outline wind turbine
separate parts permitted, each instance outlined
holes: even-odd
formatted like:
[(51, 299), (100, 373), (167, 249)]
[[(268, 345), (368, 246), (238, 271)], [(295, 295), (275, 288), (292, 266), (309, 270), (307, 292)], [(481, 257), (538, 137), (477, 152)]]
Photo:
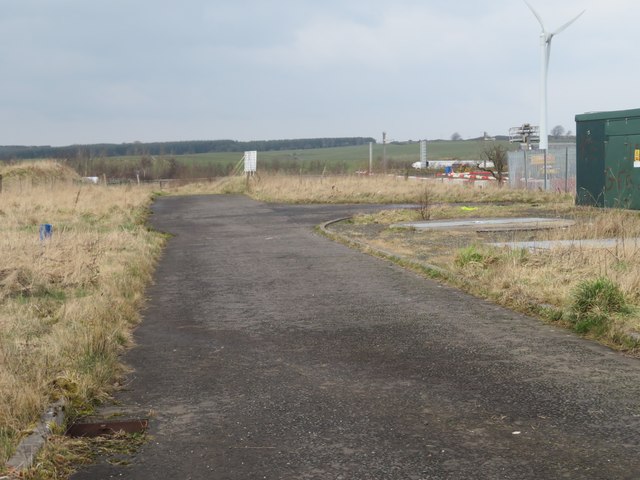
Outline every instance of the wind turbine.
[(541, 74), (541, 97), (540, 130), (540, 140), (539, 149), (547, 151), (548, 146), (547, 111), (547, 82), (549, 61), (551, 46), (551, 42), (554, 36), (562, 32), (584, 14), (586, 10), (584, 10), (574, 18), (551, 33), (547, 31), (540, 15), (535, 10), (527, 0), (524, 0), (527, 5), (540, 23), (542, 30), (540, 35), (542, 71)]

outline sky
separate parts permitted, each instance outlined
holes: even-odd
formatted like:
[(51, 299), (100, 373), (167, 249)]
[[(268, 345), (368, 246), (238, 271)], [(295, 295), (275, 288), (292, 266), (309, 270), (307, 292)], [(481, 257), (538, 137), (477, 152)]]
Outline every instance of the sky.
[[(540, 124), (540, 24), (522, 0), (393, 0), (79, 0), (0, 0), (0, 145), (51, 145), (225, 139), (246, 140), (362, 136), (381, 139), (383, 130), (390, 141), (448, 138), (456, 131), (464, 138), (507, 134), (509, 128), (525, 123)], [(558, 125), (574, 132), (576, 113), (640, 108), (640, 56), (637, 51), (640, 4), (637, 0), (529, 0), (551, 32), (585, 9), (584, 15), (552, 41), (548, 83), (548, 128)]]

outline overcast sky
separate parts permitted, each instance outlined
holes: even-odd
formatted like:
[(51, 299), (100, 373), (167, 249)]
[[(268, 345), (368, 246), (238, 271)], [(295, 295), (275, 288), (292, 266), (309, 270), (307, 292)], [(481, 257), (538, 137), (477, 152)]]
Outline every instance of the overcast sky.
[[(525, 122), (539, 124), (540, 26), (522, 0), (393, 0), (49, 0), (0, 0), (0, 145), (65, 145), (77, 143), (189, 140), (226, 138), (244, 140), (346, 136), (371, 136), (380, 140), (382, 130), (393, 140), (449, 138), (456, 131), (465, 138), (501, 134)], [(590, 111), (640, 108), (638, 33), (640, 3), (636, 0), (530, 0), (552, 31), (584, 9), (587, 13), (553, 40), (549, 76), (549, 128), (560, 124), (575, 132), (574, 115)]]

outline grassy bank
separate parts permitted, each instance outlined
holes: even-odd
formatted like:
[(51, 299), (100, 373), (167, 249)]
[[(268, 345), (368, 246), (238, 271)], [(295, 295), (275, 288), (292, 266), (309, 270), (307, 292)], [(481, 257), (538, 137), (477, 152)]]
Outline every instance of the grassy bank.
[[(105, 187), (77, 183), (76, 174), (54, 162), (23, 164), (2, 169), (3, 187), (0, 199), (0, 465), (4, 464), (18, 441), (52, 400), (64, 397), (70, 400), (77, 411), (88, 408), (96, 401), (104, 397), (121, 371), (117, 356), (130, 342), (131, 328), (136, 324), (144, 292), (163, 243), (161, 236), (148, 230), (145, 225), (147, 208), (151, 200), (151, 191), (137, 187)], [(54, 225), (51, 239), (40, 240), (39, 226), (46, 223)]]

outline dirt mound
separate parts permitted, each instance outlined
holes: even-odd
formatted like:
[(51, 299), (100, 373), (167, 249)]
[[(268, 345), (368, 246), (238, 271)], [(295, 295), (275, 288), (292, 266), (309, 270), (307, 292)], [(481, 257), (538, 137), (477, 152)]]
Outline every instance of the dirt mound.
[(54, 182), (68, 182), (80, 179), (80, 176), (71, 168), (55, 161), (45, 160), (46, 161), (24, 162), (4, 166), (0, 168), (0, 174), (5, 182), (20, 181), (30, 181), (33, 185)]

